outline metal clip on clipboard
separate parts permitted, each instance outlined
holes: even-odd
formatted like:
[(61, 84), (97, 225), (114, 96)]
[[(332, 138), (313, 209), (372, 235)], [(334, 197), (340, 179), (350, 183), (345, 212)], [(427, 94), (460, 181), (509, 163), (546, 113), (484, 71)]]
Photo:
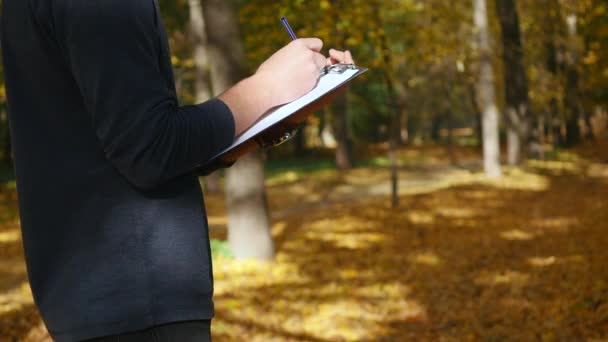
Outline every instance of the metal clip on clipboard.
[[(259, 136), (254, 139), (261, 148), (275, 147), (280, 145), (286, 142), (296, 136), (298, 132), (298, 128), (294, 128), (290, 129), (286, 127), (282, 127), (281, 132), (278, 136), (276, 135), (269, 139)], [(335, 64), (331, 65), (328, 65), (322, 68), (320, 72), (320, 78), (328, 74), (341, 74), (348, 70), (355, 70), (357, 69), (356, 65), (352, 64)]]
[(328, 65), (321, 69), (321, 76), (329, 74), (341, 74), (348, 70), (355, 70), (357, 69), (356, 65), (352, 64), (334, 64), (332, 65)]

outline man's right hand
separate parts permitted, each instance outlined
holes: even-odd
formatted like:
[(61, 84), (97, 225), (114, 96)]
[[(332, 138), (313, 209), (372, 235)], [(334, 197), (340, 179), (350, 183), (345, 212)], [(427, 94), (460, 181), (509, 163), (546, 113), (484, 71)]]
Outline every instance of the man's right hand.
[(327, 58), (319, 52), (323, 46), (323, 42), (317, 38), (304, 38), (293, 41), (275, 53), (259, 67), (254, 75), (243, 80), (218, 97), (230, 108), (234, 116), (236, 129), (235, 133), (236, 137), (252, 125), (259, 117), (273, 107), (290, 102), (304, 95), (314, 88), (320, 76), (321, 69), (327, 64)]
[(290, 102), (308, 93), (316, 84), (320, 75), (320, 71), (326, 64), (326, 57), (320, 53), (324, 43), (318, 38), (304, 38), (295, 40), (275, 53), (261, 65), (253, 76), (261, 86), (269, 92), (270, 100), (274, 106)]

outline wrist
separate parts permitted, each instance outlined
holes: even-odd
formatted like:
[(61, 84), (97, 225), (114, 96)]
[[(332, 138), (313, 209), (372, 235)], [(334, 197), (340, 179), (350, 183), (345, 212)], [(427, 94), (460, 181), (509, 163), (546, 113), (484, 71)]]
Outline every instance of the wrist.
[(263, 114), (273, 107), (277, 105), (274, 92), (269, 87), (269, 81), (264, 79), (264, 77), (259, 75), (255, 75), (244, 79), (218, 97), (221, 100), (229, 107), (233, 114), (235, 121), (236, 134), (237, 136), (250, 126)]
[(273, 83), (263, 74), (257, 73), (243, 80), (244, 85), (253, 96), (252, 96), (256, 104), (257, 112), (261, 113), (265, 113), (270, 109), (280, 104), (277, 98), (276, 93), (270, 86)]

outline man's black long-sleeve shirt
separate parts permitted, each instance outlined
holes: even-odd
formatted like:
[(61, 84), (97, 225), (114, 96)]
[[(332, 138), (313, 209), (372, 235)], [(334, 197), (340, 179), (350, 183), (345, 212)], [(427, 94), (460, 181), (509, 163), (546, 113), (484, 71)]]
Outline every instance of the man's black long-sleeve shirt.
[(206, 218), (199, 183), (192, 170), (229, 145), (234, 137), (234, 120), (228, 107), (218, 99), (198, 105), (180, 107), (176, 98), (167, 39), (155, 0), (4, 0), (2, 16), (2, 48), (24, 244), (30, 282), (36, 303), (52, 336), (58, 341), (73, 341), (143, 329), (152, 325), (185, 320), (208, 319), (213, 315), (211, 266)]

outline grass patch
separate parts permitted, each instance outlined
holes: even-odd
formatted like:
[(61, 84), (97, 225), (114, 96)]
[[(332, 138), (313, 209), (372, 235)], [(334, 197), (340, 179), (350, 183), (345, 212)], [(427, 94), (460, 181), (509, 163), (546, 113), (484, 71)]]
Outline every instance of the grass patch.
[(372, 158), (365, 160), (359, 161), (356, 163), (358, 167), (388, 167), (390, 166), (390, 162), (388, 158), (386, 157), (374, 157), (376, 158)]
[(267, 161), (265, 164), (265, 171), (267, 180), (279, 180), (285, 178), (285, 174), (289, 174), (289, 178), (294, 178), (298, 179), (303, 176), (312, 174), (328, 170), (335, 170), (336, 166), (333, 159), (314, 159), (310, 160), (294, 159), (286, 159), (282, 160), (277, 160)]
[[(273, 160), (265, 162), (265, 172), (267, 181), (280, 183), (299, 180), (304, 177), (308, 177), (328, 171), (336, 171), (337, 169), (334, 158), (330, 159), (289, 159)], [(355, 161), (355, 168), (386, 168), (391, 166), (389, 159), (385, 156), (380, 156), (371, 158)], [(398, 160), (401, 165), (423, 161), (425, 156), (399, 156)]]
[(212, 239), (211, 238), (210, 243), (212, 258), (216, 258), (220, 257), (226, 259), (231, 259), (234, 257), (229, 245), (228, 241), (220, 240), (216, 239)]

